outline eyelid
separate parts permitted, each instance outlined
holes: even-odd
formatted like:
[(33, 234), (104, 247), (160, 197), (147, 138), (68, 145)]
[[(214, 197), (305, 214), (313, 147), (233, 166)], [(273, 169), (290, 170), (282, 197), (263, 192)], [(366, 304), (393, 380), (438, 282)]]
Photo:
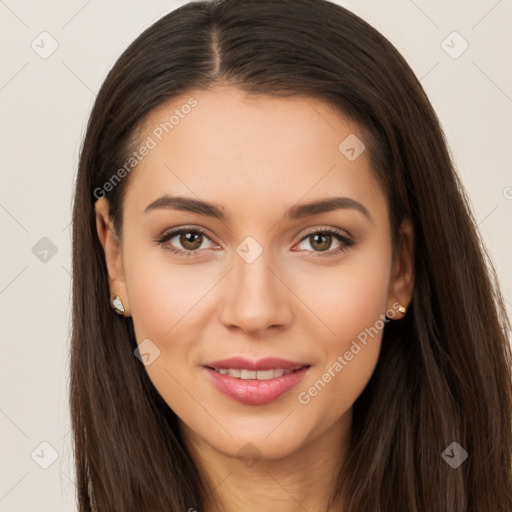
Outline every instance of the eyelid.
[(302, 236), (301, 241), (306, 237), (312, 234), (323, 232), (330, 232), (335, 233), (343, 237), (355, 242), (355, 240), (353, 236), (345, 230), (331, 226), (316, 226), (312, 228), (307, 230)]

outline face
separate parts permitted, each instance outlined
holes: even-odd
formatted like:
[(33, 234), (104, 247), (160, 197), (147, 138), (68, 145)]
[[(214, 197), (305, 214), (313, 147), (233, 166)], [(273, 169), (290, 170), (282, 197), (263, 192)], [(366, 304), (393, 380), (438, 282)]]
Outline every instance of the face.
[[(393, 259), (388, 207), (384, 192), (374, 176), (361, 132), (340, 113), (316, 98), (251, 97), (233, 87), (219, 87), (210, 91), (193, 91), (157, 108), (145, 121), (140, 143), (150, 147), (132, 174), (123, 205), (123, 231), (119, 247), (99, 220), (106, 219), (106, 199), (97, 202), (98, 230), (106, 253), (112, 295), (119, 295), (132, 318), (137, 339), (148, 355), (145, 369), (158, 392), (179, 417), (186, 432), (221, 453), (234, 456), (250, 442), (264, 458), (283, 457), (349, 421), (352, 405), (368, 383), (378, 360), (385, 315), (398, 320), (397, 301), (407, 306), (412, 292), (410, 257), (400, 249)], [(177, 111), (172, 129), (164, 123)], [(331, 202), (309, 209), (302, 206), (324, 201)], [(410, 226), (404, 223), (404, 234), (411, 236)]]

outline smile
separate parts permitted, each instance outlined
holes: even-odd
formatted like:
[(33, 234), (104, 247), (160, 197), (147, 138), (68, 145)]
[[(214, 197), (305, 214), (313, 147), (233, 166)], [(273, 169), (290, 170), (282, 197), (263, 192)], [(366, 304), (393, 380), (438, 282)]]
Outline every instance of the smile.
[(287, 375), (292, 373), (301, 368), (297, 368), (297, 370), (283, 369), (276, 369), (253, 371), (255, 370), (235, 369), (219, 369), (211, 368), (214, 370), (223, 375), (228, 375), (232, 377), (244, 380), (269, 380)]
[(207, 366), (203, 366), (211, 383), (219, 391), (231, 399), (246, 405), (262, 405), (270, 403), (283, 396), (299, 384), (311, 367), (310, 365), (303, 365), (294, 369), (290, 368), (286, 369), (280, 368), (260, 370), (252, 370), (236, 368), (221, 368), (217, 369)]

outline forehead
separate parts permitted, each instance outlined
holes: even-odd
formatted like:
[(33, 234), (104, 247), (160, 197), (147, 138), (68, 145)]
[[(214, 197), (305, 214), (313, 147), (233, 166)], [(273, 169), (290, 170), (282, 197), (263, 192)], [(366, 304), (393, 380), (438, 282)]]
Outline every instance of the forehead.
[(250, 95), (235, 87), (223, 86), (208, 90), (192, 90), (161, 105), (149, 114), (139, 129), (139, 146), (146, 144), (151, 147), (134, 170), (125, 199), (141, 213), (148, 203), (165, 193), (193, 196), (226, 205), (228, 215), (233, 200), (248, 207), (245, 213), (257, 211), (274, 204), (290, 204), (333, 196), (348, 196), (374, 209), (386, 208), (383, 193), (373, 174), (368, 153), (364, 145), (364, 138), (358, 127), (337, 109), (320, 99), (304, 96), (279, 97), (267, 95)]

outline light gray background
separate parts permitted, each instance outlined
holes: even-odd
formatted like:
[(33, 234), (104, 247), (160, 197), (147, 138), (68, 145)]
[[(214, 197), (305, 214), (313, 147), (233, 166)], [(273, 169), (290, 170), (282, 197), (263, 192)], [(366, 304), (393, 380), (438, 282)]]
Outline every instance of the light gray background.
[[(106, 75), (126, 46), (144, 29), (185, 1), (67, 0), (56, 1), (0, 0), (0, 66), (1, 157), (0, 222), (2, 241), (0, 276), (1, 345), (0, 374), (0, 511), (74, 511), (74, 476), (67, 402), (70, 298), (70, 238), (71, 196), (80, 145), (94, 97)], [(512, 4), (511, 0), (446, 1), (442, 0), (361, 0), (341, 2), (382, 32), (400, 50), (422, 82), (442, 122), (455, 163), (470, 196), (481, 233), (497, 270), (510, 314), (512, 307), (511, 215), (512, 211), (511, 134), (512, 116)], [(51, 50), (51, 39), (39, 35), (46, 30), (58, 44), (57, 50), (45, 60), (31, 48), (32, 43), (41, 52)], [(58, 251), (44, 254), (48, 241), (39, 242), (46, 236)], [(456, 59), (465, 42), (451, 33), (456, 30), (470, 46)], [(57, 458), (46, 470), (40, 466), (52, 463), (52, 455)]]

